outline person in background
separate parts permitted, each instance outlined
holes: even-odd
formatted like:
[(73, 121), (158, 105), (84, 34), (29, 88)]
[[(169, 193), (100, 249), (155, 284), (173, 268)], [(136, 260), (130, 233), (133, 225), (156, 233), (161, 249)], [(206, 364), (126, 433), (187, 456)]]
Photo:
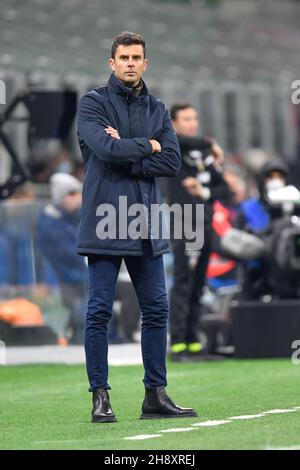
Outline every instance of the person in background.
[(74, 174), (76, 171), (76, 164), (70, 151), (64, 147), (60, 147), (58, 143), (51, 141), (48, 143), (42, 138), (41, 141), (35, 145), (31, 153), (29, 162), (27, 166), (31, 176), (31, 180), (35, 183), (43, 184), (48, 183), (51, 177), (55, 173), (59, 173)]
[(31, 291), (36, 282), (35, 275), (35, 262), (33, 250), (33, 236), (34, 202), (36, 197), (34, 185), (27, 182), (17, 188), (11, 196), (5, 201), (1, 207), (0, 246), (0, 260), (2, 267), (0, 270), (0, 282), (11, 286), (25, 293)]
[(272, 159), (263, 165), (257, 177), (257, 184), (259, 193), (257, 197), (250, 198), (242, 201), (239, 207), (237, 222), (236, 224), (238, 228), (249, 230), (255, 233), (259, 233), (265, 231), (269, 225), (272, 217), (278, 216), (278, 209), (272, 209), (267, 200), (267, 193), (269, 190), (282, 188), (287, 185), (289, 178), (289, 170), (287, 165), (282, 161), (278, 159)]
[(54, 271), (59, 283), (63, 302), (70, 313), (70, 317), (68, 326), (69, 334), (68, 341), (73, 344), (83, 344), (84, 317), (87, 294), (87, 288), (88, 270), (84, 259), (76, 254), (77, 234), (79, 224), (82, 199), (82, 183), (74, 177), (65, 173), (54, 173), (50, 179), (50, 189), (52, 202), (45, 207), (38, 222), (37, 231), (37, 240), (40, 250), (49, 262)]
[[(258, 197), (250, 198), (243, 201), (239, 207), (235, 223), (236, 228), (250, 232), (257, 235), (263, 235), (269, 230), (272, 220), (281, 217), (282, 213), (281, 207), (271, 207), (267, 199), (267, 195), (268, 191), (282, 188), (287, 185), (290, 177), (288, 167), (281, 159), (272, 159), (264, 163), (260, 171), (257, 176), (257, 182), (259, 193)], [(265, 266), (262, 260), (253, 259), (243, 263), (242, 298), (247, 300), (259, 298), (264, 292), (265, 286), (264, 282), (265, 276)]]
[[(214, 200), (221, 198), (226, 198), (229, 192), (228, 187), (222, 176), (221, 169), (223, 161), (223, 151), (213, 138), (199, 136), (199, 120), (198, 113), (194, 106), (189, 103), (177, 103), (170, 110), (173, 126), (177, 134), (182, 156), (181, 170), (177, 176), (169, 181), (168, 201), (170, 205), (177, 203), (184, 207), (184, 204), (204, 204), (204, 247), (198, 252), (185, 250), (185, 239), (170, 240), (174, 256), (174, 280), (170, 295), (170, 359), (175, 361), (198, 360), (203, 358), (202, 346), (198, 336), (200, 309), (200, 300), (205, 282), (208, 262), (211, 251), (211, 228)], [(194, 218), (191, 225), (195, 225)]]
[(231, 192), (231, 197), (215, 201), (213, 205), (213, 216), (212, 221), (213, 237), (212, 241), (213, 249), (209, 259), (208, 268), (206, 274), (208, 286), (214, 289), (229, 286), (238, 285), (238, 265), (236, 260), (230, 258), (221, 248), (221, 242), (222, 238), (230, 228), (234, 227), (237, 216), (242, 203), (247, 199), (247, 187), (239, 169), (234, 167), (229, 167), (224, 170), (223, 176)]

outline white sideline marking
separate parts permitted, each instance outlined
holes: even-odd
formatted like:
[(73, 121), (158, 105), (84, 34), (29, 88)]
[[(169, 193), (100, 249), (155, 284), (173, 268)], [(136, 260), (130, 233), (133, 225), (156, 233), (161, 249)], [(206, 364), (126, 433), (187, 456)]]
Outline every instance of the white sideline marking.
[[(235, 416), (222, 420), (210, 420), (202, 422), (192, 424), (192, 427), (174, 428), (165, 429), (158, 432), (162, 433), (191, 431), (194, 430), (198, 427), (211, 427), (226, 424), (232, 422), (236, 420), (246, 420), (263, 417), (267, 415), (273, 414), (288, 413), (295, 412), (300, 410), (300, 406), (297, 406), (290, 409), (274, 409), (251, 415), (245, 415)], [(122, 438), (128, 440), (140, 440), (149, 439), (157, 437), (162, 437), (162, 434), (143, 434)], [(296, 450), (300, 449), (300, 446), (292, 446), (294, 447), (279, 448), (273, 448), (280, 450), (278, 449), (286, 450), (290, 449), (292, 450)], [(272, 447), (265, 448), (269, 450), (273, 449)]]
[(228, 419), (231, 420), (245, 420), (257, 418), (265, 416), (266, 413), (262, 412), (263, 413), (260, 413), (252, 415), (248, 415), (234, 416)]
[(195, 429), (192, 427), (184, 427), (182, 428), (173, 428), (161, 430), (159, 432), (167, 433), (168, 432), (177, 432), (190, 431)]
[(228, 419), (224, 420), (210, 420), (202, 422), (196, 423), (195, 423), (192, 425), (198, 427), (215, 426), (222, 425), (230, 422), (230, 420)]
[(128, 437), (123, 438), (123, 439), (128, 440), (142, 440), (149, 439), (157, 437), (161, 437), (161, 434), (148, 434), (142, 435), (144, 434), (140, 435), (139, 435)]
[(294, 446), (278, 447), (274, 447), (270, 446), (263, 448), (266, 450), (300, 450), (300, 445), (296, 445)]
[(297, 411), (299, 407), (291, 409), (276, 409), (263, 412), (265, 414), (273, 414), (288, 413)]

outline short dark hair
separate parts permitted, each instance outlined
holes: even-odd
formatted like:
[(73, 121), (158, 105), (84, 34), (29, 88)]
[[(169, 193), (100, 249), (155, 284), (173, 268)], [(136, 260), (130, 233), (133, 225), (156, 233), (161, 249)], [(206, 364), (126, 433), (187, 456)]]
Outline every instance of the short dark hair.
[(175, 120), (177, 117), (177, 113), (182, 110), (184, 110), (190, 108), (196, 109), (194, 105), (188, 102), (180, 102), (173, 104), (170, 110), (170, 115), (172, 120)]
[(144, 58), (146, 55), (146, 46), (144, 38), (140, 35), (140, 34), (128, 31), (123, 31), (114, 38), (113, 41), (111, 49), (111, 58), (114, 58), (118, 46), (120, 45), (124, 45), (128, 46), (133, 44), (142, 45), (144, 53)]

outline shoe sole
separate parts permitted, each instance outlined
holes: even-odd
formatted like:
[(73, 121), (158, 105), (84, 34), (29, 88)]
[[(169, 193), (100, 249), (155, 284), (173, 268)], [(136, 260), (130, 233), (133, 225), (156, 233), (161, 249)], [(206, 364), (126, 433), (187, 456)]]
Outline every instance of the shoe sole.
[(95, 423), (110, 422), (117, 422), (117, 419), (114, 417), (101, 417), (97, 418), (92, 418), (91, 423)]
[(141, 414), (140, 419), (158, 419), (177, 418), (198, 417), (198, 414), (195, 412), (190, 412), (186, 413), (178, 415), (177, 414), (171, 415), (153, 414)]

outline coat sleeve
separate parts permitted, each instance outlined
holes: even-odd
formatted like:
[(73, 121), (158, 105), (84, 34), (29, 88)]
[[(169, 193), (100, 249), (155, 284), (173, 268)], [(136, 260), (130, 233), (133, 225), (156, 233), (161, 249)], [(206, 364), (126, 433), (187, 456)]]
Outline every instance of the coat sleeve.
[(135, 162), (147, 156), (152, 154), (152, 146), (147, 138), (127, 138), (115, 139), (105, 133), (105, 128), (111, 125), (108, 121), (103, 104), (90, 92), (83, 96), (79, 103), (77, 127), (77, 134), (79, 142), (87, 145), (95, 154), (99, 159), (109, 163), (126, 164)]
[(130, 174), (141, 178), (158, 177), (173, 177), (178, 175), (181, 165), (181, 154), (177, 136), (173, 128), (170, 116), (168, 110), (164, 109), (164, 116), (163, 127), (159, 135), (154, 138), (160, 142), (162, 150), (161, 153), (157, 153), (136, 162), (132, 165)]

